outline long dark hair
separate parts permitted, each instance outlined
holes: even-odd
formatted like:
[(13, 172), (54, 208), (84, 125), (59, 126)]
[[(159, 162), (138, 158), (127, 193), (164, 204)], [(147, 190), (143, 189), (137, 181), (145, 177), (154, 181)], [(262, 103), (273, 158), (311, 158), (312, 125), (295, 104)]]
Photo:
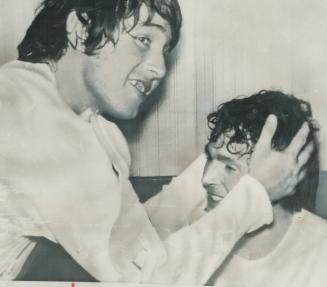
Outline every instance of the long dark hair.
[(143, 3), (149, 8), (150, 14), (150, 18), (156, 13), (158, 14), (170, 24), (172, 36), (169, 48), (172, 49), (177, 43), (179, 39), (182, 19), (180, 8), (177, 0), (44, 0), (37, 11), (37, 14), (18, 47), (19, 60), (40, 63), (54, 61), (58, 61), (64, 54), (69, 44), (67, 36), (66, 25), (67, 18), (70, 12), (75, 11), (82, 24), (86, 27), (87, 37), (83, 43), (85, 46), (85, 53), (89, 55), (95, 54), (97, 50), (101, 49), (105, 43), (109, 41), (115, 44), (114, 33), (121, 21), (132, 16), (134, 17), (134, 26), (138, 23), (140, 7)]

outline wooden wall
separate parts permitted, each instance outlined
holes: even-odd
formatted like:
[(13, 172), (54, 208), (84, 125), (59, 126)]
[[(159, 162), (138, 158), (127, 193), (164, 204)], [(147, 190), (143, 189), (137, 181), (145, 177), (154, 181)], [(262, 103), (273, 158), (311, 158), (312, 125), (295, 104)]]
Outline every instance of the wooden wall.
[[(207, 134), (206, 115), (220, 103), (241, 94), (249, 94), (262, 89), (281, 89), (311, 101), (315, 115), (321, 125), (322, 168), (327, 169), (327, 145), (326, 132), (327, 116), (325, 111), (327, 104), (327, 48), (327, 3), (322, 0), (181, 0), (184, 17), (182, 39), (171, 60), (171, 68), (166, 83), (150, 101), (160, 96), (160, 100), (138, 120), (124, 125), (130, 144), (133, 160), (132, 174), (136, 176), (175, 175), (188, 165), (203, 149)], [(0, 0), (0, 64), (16, 58), (16, 46), (31, 19), (38, 0)]]

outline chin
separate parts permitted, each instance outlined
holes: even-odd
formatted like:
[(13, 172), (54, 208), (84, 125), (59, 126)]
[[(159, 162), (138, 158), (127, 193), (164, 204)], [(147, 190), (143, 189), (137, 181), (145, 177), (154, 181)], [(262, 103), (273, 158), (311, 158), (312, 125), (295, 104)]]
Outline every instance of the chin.
[(135, 108), (127, 109), (108, 109), (102, 112), (108, 116), (119, 120), (131, 120), (136, 118), (138, 114), (139, 107)]
[(126, 113), (122, 115), (121, 115), (119, 119), (126, 120), (131, 120), (136, 118), (138, 114), (138, 111), (134, 111), (136, 112)]

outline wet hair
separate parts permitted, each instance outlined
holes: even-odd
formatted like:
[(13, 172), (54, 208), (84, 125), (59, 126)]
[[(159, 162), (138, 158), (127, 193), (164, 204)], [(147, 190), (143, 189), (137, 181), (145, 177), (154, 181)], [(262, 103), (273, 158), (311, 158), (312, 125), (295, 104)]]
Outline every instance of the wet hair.
[(78, 18), (85, 27), (87, 37), (83, 42), (85, 49), (85, 54), (89, 55), (93, 55), (107, 43), (111, 42), (116, 45), (117, 40), (114, 36), (114, 33), (122, 21), (130, 17), (134, 17), (134, 24), (128, 31), (132, 30), (138, 22), (140, 9), (143, 3), (148, 7), (149, 12), (149, 16), (146, 23), (150, 22), (156, 13), (166, 20), (170, 26), (171, 30), (171, 40), (169, 44), (168, 50), (173, 49), (179, 40), (182, 17), (179, 5), (177, 0), (44, 0), (37, 11), (37, 14), (18, 47), (19, 60), (38, 63), (57, 61), (64, 55), (69, 44), (66, 28), (66, 24), (67, 18), (70, 12), (75, 11)]
[[(310, 211), (314, 211), (315, 205), (316, 193), (319, 180), (319, 147), (317, 139), (318, 124), (313, 119), (310, 104), (291, 95), (285, 94), (279, 91), (269, 91), (263, 90), (249, 97), (236, 98), (228, 102), (221, 104), (216, 111), (208, 115), (208, 124), (211, 131), (209, 138), (209, 142), (217, 142), (222, 145), (226, 144), (226, 148), (230, 153), (242, 156), (248, 154), (252, 154), (254, 147), (258, 140), (268, 115), (273, 114), (278, 118), (278, 125), (271, 144), (273, 149), (281, 151), (288, 147), (291, 141), (299, 130), (304, 122), (307, 122), (310, 130), (304, 147), (313, 141), (314, 149), (308, 161), (303, 167), (305, 171), (305, 177), (296, 185), (294, 194), (288, 197), (283, 198), (279, 202), (283, 207), (291, 212), (298, 211), (304, 208)], [(238, 150), (235, 144), (241, 144)]]

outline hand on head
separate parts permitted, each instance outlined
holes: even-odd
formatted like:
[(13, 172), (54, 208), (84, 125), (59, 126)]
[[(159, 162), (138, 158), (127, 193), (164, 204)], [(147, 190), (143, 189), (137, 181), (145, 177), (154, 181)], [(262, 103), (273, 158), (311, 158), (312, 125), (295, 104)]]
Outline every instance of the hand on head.
[(301, 128), (286, 149), (282, 151), (278, 151), (271, 148), (271, 142), (277, 128), (277, 119), (274, 115), (270, 115), (267, 119), (259, 139), (254, 149), (250, 163), (249, 174), (258, 180), (266, 189), (269, 197), (271, 201), (275, 201), (287, 196), (292, 195), (295, 187), (299, 181), (303, 179), (305, 172), (302, 168), (308, 160), (313, 150), (313, 143), (308, 144), (303, 150), (303, 147), (306, 142), (309, 131), (308, 123), (304, 123)]

